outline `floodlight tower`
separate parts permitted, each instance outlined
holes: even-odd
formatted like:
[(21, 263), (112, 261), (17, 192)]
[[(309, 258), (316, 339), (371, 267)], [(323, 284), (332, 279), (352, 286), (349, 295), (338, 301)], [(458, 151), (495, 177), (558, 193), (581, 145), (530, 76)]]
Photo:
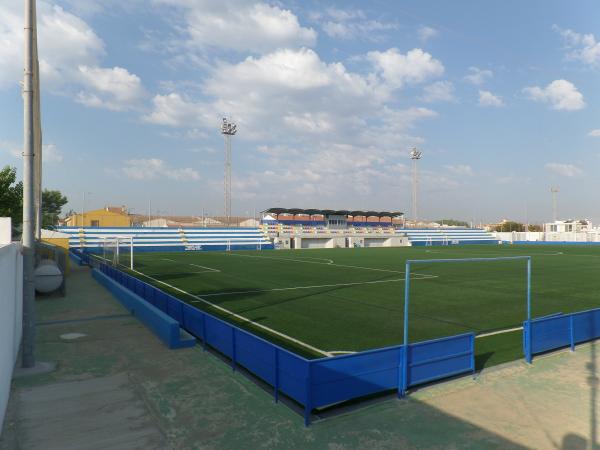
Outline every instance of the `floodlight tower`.
[(553, 217), (553, 219), (554, 223), (558, 220), (557, 211), (557, 195), (559, 192), (559, 188), (557, 187), (551, 187), (550, 191), (552, 194)]
[(412, 215), (413, 219), (416, 225), (418, 218), (418, 180), (418, 162), (422, 157), (422, 152), (415, 147), (411, 150), (410, 155), (412, 162)]
[(230, 225), (231, 209), (231, 137), (237, 133), (237, 125), (223, 117), (223, 121), (221, 127), (221, 132), (224, 137), (225, 143), (225, 166), (224, 187), (225, 195), (224, 199), (225, 205), (225, 216), (227, 219), (227, 224)]

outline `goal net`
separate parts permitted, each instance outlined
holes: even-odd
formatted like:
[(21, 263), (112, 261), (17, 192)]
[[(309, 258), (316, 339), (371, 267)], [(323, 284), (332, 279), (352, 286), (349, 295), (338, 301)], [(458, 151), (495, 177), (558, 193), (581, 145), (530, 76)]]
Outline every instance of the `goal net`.
[(133, 270), (134, 266), (133, 237), (110, 237), (103, 239), (102, 248), (102, 257), (104, 261), (116, 267), (121, 266)]

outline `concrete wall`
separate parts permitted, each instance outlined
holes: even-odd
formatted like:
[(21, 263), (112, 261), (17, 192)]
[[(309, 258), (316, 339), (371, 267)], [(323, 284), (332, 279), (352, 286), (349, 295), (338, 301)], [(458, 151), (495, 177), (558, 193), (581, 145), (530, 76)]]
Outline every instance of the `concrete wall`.
[(13, 243), (6, 245), (0, 245), (0, 367), (0, 430), (2, 426), (8, 401), (13, 370), (21, 341), (22, 327), (22, 258), (20, 244)]
[(544, 242), (600, 242), (600, 231), (593, 230), (595, 231), (583, 232), (511, 232), (500, 232), (494, 233), (500, 240), (507, 242), (519, 241)]
[[(321, 234), (317, 235), (311, 234), (303, 234), (301, 235), (284, 235), (277, 238), (277, 248), (282, 249), (288, 249), (293, 248), (298, 249), (333, 248), (376, 247), (392, 247), (409, 246), (408, 238), (404, 236), (376, 235), (351, 235)], [(295, 246), (292, 247), (292, 239)]]

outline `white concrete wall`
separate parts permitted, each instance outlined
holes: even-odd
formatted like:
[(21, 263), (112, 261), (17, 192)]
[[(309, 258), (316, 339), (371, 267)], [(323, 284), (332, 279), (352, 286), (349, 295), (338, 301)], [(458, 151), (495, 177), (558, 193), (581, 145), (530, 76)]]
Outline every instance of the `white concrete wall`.
[(2, 427), (10, 391), (10, 387), (13, 371), (21, 340), (22, 330), (22, 258), (20, 244), (15, 243), (6, 245), (0, 245), (0, 430)]
[(7, 244), (11, 242), (11, 237), (12, 233), (11, 226), (11, 217), (0, 217), (0, 245)]
[(511, 233), (507, 232), (497, 232), (493, 234), (504, 242), (522, 241), (535, 241), (556, 242), (560, 241), (571, 242), (600, 242), (600, 232), (596, 231), (591, 231), (589, 232), (546, 232), (515, 232)]

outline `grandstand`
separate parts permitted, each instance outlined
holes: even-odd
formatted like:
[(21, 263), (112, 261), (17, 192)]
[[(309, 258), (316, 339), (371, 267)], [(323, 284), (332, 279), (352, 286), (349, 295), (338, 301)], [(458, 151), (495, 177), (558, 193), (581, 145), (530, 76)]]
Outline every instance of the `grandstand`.
[(263, 211), (262, 230), (271, 238), (280, 243), (279, 248), (368, 247), (382, 247), (436, 245), (491, 244), (497, 244), (500, 240), (484, 229), (471, 229), (459, 227), (421, 228), (405, 228), (403, 212), (390, 212), (335, 210), (271, 208)]
[(174, 251), (197, 250), (245, 250), (268, 249), (273, 248), (273, 244), (259, 228), (150, 228), (130, 228), (60, 227), (59, 231), (69, 235), (69, 246), (91, 253), (100, 253), (106, 241), (118, 239), (129, 240), (133, 239), (133, 245), (137, 251)]

